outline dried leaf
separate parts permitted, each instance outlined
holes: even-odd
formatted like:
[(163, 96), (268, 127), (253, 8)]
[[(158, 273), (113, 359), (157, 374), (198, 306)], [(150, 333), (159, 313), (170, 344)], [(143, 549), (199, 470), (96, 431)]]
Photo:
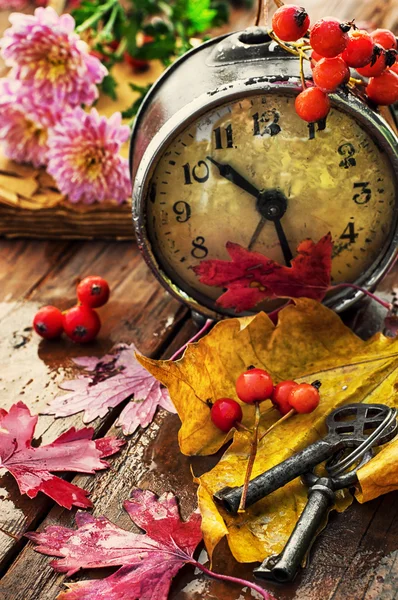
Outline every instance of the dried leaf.
[(131, 499), (124, 502), (124, 507), (135, 524), (146, 532), (146, 535), (133, 533), (120, 528), (104, 517), (95, 517), (86, 513), (77, 513), (76, 520), (78, 527), (77, 531), (58, 526), (50, 526), (42, 533), (28, 533), (27, 536), (38, 545), (37, 550), (42, 553), (59, 557), (50, 564), (56, 571), (65, 573), (69, 576), (81, 569), (123, 565), (117, 572), (106, 578), (68, 584), (68, 591), (61, 593), (57, 598), (64, 600), (91, 600), (102, 598), (109, 600), (119, 600), (123, 598), (146, 600), (166, 600), (172, 579), (184, 564), (191, 561), (194, 550), (202, 539), (201, 526), (201, 518), (198, 512), (193, 512), (187, 521), (181, 521), (176, 497), (169, 493), (165, 494), (158, 499), (156, 495), (147, 490), (134, 489)]
[(291, 262), (291, 268), (281, 265), (259, 253), (250, 251), (233, 242), (228, 242), (226, 246), (232, 260), (228, 261), (220, 260), (203, 260), (194, 270), (203, 284), (228, 289), (217, 300), (218, 304), (225, 308), (233, 308), (238, 312), (249, 310), (266, 298), (296, 298), (305, 297), (319, 300), (323, 299), (330, 285), (333, 245), (330, 233), (322, 238), (316, 243), (309, 239), (302, 241), (297, 248), (297, 255)]
[(0, 148), (0, 172), (2, 172), (14, 175), (21, 177), (35, 177), (39, 171), (35, 168), (31, 166), (27, 165), (22, 165), (15, 162), (9, 159), (4, 155)]
[[(189, 455), (214, 453), (233, 435), (234, 441), (214, 469), (200, 477), (199, 504), (203, 519), (202, 526), (207, 549), (210, 555), (221, 538), (228, 531), (227, 539), (235, 558), (242, 562), (260, 561), (266, 556), (280, 552), (302, 510), (306, 497), (305, 487), (297, 479), (250, 508), (243, 516), (231, 517), (213, 504), (212, 495), (225, 486), (242, 485), (249, 451), (249, 434), (242, 432), (223, 434), (211, 424), (209, 402), (225, 395), (236, 399), (235, 382), (238, 375), (250, 365), (266, 369), (277, 383), (283, 379), (302, 381), (322, 380), (321, 401), (315, 412), (307, 415), (296, 415), (272, 431), (260, 444), (252, 476), (256, 476), (313, 442), (325, 433), (325, 418), (335, 407), (354, 402), (378, 402), (397, 407), (398, 339), (387, 338), (380, 334), (365, 343), (344, 325), (336, 314), (314, 300), (299, 299), (280, 312), (277, 327), (262, 313), (250, 318), (231, 319), (218, 323), (210, 333), (197, 343), (188, 347), (183, 359), (174, 363), (140, 358), (140, 362), (168, 388), (182, 422), (179, 438), (181, 452)], [(261, 418), (260, 434), (279, 418), (276, 411), (271, 411)], [(253, 424), (254, 407), (242, 405), (244, 425)], [(338, 508), (342, 509), (350, 503), (350, 497), (341, 495)], [(264, 413), (269, 407), (266, 402), (261, 406)], [(223, 529), (220, 516), (226, 525)]]
[(0, 173), (0, 187), (9, 191), (25, 197), (29, 198), (35, 193), (39, 186), (37, 180), (33, 177), (27, 177), (23, 178), (6, 175)]
[(378, 454), (358, 471), (358, 477), (360, 486), (356, 493), (356, 498), (362, 503), (369, 501), (387, 493), (398, 489), (398, 439), (384, 446)]
[(21, 401), (11, 407), (9, 412), (0, 409), (0, 466), (9, 471), (16, 480), (21, 493), (33, 498), (41, 491), (50, 497), (61, 506), (70, 509), (74, 506), (85, 508), (92, 506), (91, 501), (87, 498), (88, 492), (50, 473), (55, 472), (64, 472), (69, 471), (85, 473), (92, 473), (107, 468), (110, 464), (100, 459), (117, 452), (125, 442), (111, 437), (92, 440), (94, 428), (86, 428), (77, 430), (73, 427), (63, 434), (52, 443), (44, 446), (32, 447), (31, 444), (37, 422), (38, 416), (32, 416), (27, 406)]
[(135, 355), (136, 350), (133, 344), (129, 345), (120, 344), (109, 354), (99, 359), (95, 357), (85, 357), (74, 359), (75, 363), (83, 368), (91, 375), (84, 375), (75, 380), (65, 382), (59, 387), (72, 393), (55, 398), (49, 405), (49, 409), (43, 414), (53, 414), (57, 417), (71, 415), (84, 411), (83, 423), (89, 423), (98, 417), (104, 417), (108, 410), (115, 407), (131, 396), (134, 396), (123, 410), (116, 424), (122, 426), (124, 435), (132, 434), (139, 426), (146, 428), (152, 421), (158, 406), (170, 412), (175, 412), (167, 390), (137, 362)]

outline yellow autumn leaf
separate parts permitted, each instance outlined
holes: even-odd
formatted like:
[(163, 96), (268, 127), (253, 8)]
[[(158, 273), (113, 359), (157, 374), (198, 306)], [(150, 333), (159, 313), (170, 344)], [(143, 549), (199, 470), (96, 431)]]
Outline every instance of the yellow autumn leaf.
[(398, 439), (394, 439), (390, 444), (386, 444), (376, 456), (376, 457), (366, 464), (358, 471), (359, 487), (356, 493), (356, 497), (361, 504), (376, 498), (381, 495), (398, 489)]
[[(217, 324), (211, 332), (197, 343), (189, 346), (182, 359), (174, 362), (140, 358), (141, 363), (168, 388), (182, 422), (179, 437), (181, 451), (189, 455), (214, 453), (233, 435), (233, 442), (215, 467), (200, 478), (198, 494), (205, 542), (210, 556), (221, 538), (228, 533), (228, 542), (235, 558), (241, 562), (259, 561), (282, 550), (306, 502), (306, 489), (298, 479), (249, 508), (244, 515), (231, 516), (213, 502), (213, 494), (226, 486), (242, 485), (249, 453), (249, 434), (242, 432), (224, 434), (211, 424), (209, 402), (223, 396), (236, 398), (235, 378), (250, 365), (266, 369), (272, 376), (275, 383), (284, 379), (303, 381), (321, 380), (321, 402), (316, 411), (307, 415), (296, 415), (276, 428), (260, 443), (252, 474), (253, 478), (325, 435), (325, 418), (334, 408), (353, 402), (382, 403), (397, 407), (396, 385), (398, 374), (398, 339), (391, 339), (378, 334), (366, 342), (357, 337), (334, 312), (313, 300), (299, 299), (281, 311), (276, 328), (263, 312), (251, 318), (226, 320)], [(269, 403), (262, 404), (260, 435), (279, 417), (276, 411), (267, 411)], [(243, 424), (250, 426), (253, 421), (253, 406), (243, 405)], [(337, 510), (342, 510), (352, 501), (348, 493), (340, 492)]]

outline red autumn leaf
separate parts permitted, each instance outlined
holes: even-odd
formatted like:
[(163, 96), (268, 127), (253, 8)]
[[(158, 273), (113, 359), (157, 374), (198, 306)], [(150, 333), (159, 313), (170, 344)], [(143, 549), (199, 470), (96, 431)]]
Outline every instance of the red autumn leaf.
[(128, 398), (132, 397), (121, 413), (116, 424), (122, 426), (124, 435), (130, 435), (140, 426), (144, 428), (151, 423), (158, 406), (175, 413), (175, 409), (169, 397), (168, 391), (143, 367), (139, 364), (135, 357), (136, 348), (132, 345), (119, 344), (108, 354), (99, 359), (95, 357), (81, 357), (73, 360), (76, 364), (84, 368), (89, 374), (81, 376), (77, 379), (63, 382), (61, 388), (70, 392), (53, 400), (45, 414), (53, 414), (57, 417), (69, 416), (84, 411), (83, 423), (89, 423), (98, 417), (103, 417), (109, 409), (115, 407)]
[(238, 312), (249, 310), (261, 301), (267, 298), (295, 298), (306, 297), (319, 301), (323, 299), (330, 285), (331, 270), (332, 262), (331, 258), (333, 245), (330, 233), (323, 237), (316, 243), (309, 239), (304, 240), (298, 245), (296, 257), (292, 260), (290, 267), (281, 265), (257, 252), (252, 252), (232, 242), (228, 242), (226, 246), (232, 260), (228, 261), (220, 260), (204, 260), (194, 270), (202, 283), (212, 286), (227, 288), (227, 291), (218, 298), (217, 303), (224, 308), (233, 308)]
[(184, 564), (191, 561), (194, 550), (202, 538), (200, 513), (193, 512), (186, 522), (181, 521), (176, 498), (170, 493), (165, 494), (159, 498), (153, 493), (147, 490), (134, 489), (131, 499), (124, 502), (124, 507), (135, 524), (146, 532), (146, 535), (125, 531), (104, 517), (95, 517), (87, 513), (76, 514), (77, 531), (58, 526), (50, 526), (42, 533), (30, 533), (26, 535), (38, 545), (37, 550), (41, 553), (60, 557), (50, 563), (55, 570), (70, 575), (83, 568), (95, 568), (122, 565), (120, 569), (109, 577), (70, 584), (67, 591), (58, 596), (63, 600), (97, 600), (102, 597), (108, 600), (132, 599), (149, 600), (162, 600), (167, 598), (172, 579)]
[(76, 514), (77, 531), (60, 526), (48, 526), (43, 533), (32, 532), (25, 535), (39, 546), (35, 549), (44, 554), (58, 557), (50, 563), (54, 569), (70, 576), (82, 569), (121, 566), (115, 573), (103, 579), (88, 580), (70, 584), (67, 591), (60, 594), (57, 600), (167, 600), (172, 579), (185, 564), (190, 564), (212, 577), (254, 589), (265, 600), (275, 600), (268, 592), (255, 583), (238, 578), (213, 572), (194, 559), (193, 554), (202, 537), (200, 513), (196, 511), (184, 523), (181, 519), (176, 497), (170, 493), (165, 493), (159, 499), (152, 491), (135, 488), (130, 499), (124, 502), (124, 507), (135, 524), (147, 533), (137, 534), (120, 528), (106, 518), (80, 512)]
[(87, 498), (88, 492), (52, 474), (52, 472), (62, 472), (69, 471), (93, 474), (98, 470), (107, 468), (110, 464), (100, 459), (117, 452), (124, 442), (112, 437), (91, 440), (94, 433), (94, 428), (84, 428), (78, 431), (73, 427), (50, 444), (37, 447), (31, 445), (38, 417), (31, 414), (27, 406), (21, 401), (11, 407), (9, 412), (0, 408), (0, 467), (4, 468), (10, 472), (16, 480), (21, 493), (33, 498), (41, 491), (63, 507), (70, 509), (74, 506), (85, 508), (92, 506), (91, 501)]

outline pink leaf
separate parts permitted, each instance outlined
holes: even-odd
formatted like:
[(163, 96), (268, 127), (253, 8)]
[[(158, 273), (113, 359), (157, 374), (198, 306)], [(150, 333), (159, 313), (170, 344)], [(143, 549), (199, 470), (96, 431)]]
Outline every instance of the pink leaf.
[(122, 566), (116, 573), (101, 580), (91, 580), (70, 584), (67, 591), (58, 597), (65, 600), (120, 600), (120, 598), (146, 600), (166, 600), (168, 595), (172, 579), (183, 565), (190, 562), (196, 563), (193, 558), (193, 552), (202, 538), (200, 514), (194, 511), (186, 522), (181, 521), (176, 498), (170, 493), (164, 495), (159, 498), (150, 491), (135, 489), (130, 500), (126, 501), (124, 505), (132, 520), (147, 534), (138, 534), (121, 529), (104, 517), (95, 517), (86, 513), (76, 514), (77, 530), (72, 530), (59, 526), (50, 526), (42, 533), (30, 533), (26, 535), (37, 544), (39, 552), (58, 557), (50, 563), (56, 571), (71, 575), (82, 568), (95, 568), (111, 566)]
[(37, 422), (37, 416), (32, 416), (27, 406), (21, 401), (11, 407), (9, 412), (2, 410), (0, 414), (0, 466), (9, 471), (16, 479), (20, 492), (32, 498), (36, 497), (39, 491), (43, 492), (65, 508), (70, 509), (74, 506), (85, 508), (93, 505), (87, 497), (88, 493), (80, 488), (52, 474), (54, 472), (68, 472), (94, 473), (109, 466), (107, 462), (100, 459), (117, 452), (124, 442), (115, 438), (102, 438), (98, 440), (91, 440), (94, 433), (94, 428), (84, 428), (78, 431), (73, 427), (59, 437), (51, 444), (32, 448), (31, 443)]
[(99, 417), (104, 417), (108, 410), (118, 405), (123, 401), (132, 396), (131, 400), (123, 410), (117, 422), (122, 428), (125, 435), (132, 434), (140, 426), (144, 428), (151, 424), (158, 405), (170, 412), (176, 412), (172, 404), (166, 389), (138, 363), (135, 357), (135, 346), (120, 344), (114, 348), (113, 352), (99, 359), (92, 357), (83, 357), (73, 361), (78, 365), (84, 368), (89, 374), (72, 381), (66, 381), (59, 387), (71, 393), (55, 398), (50, 404), (48, 411), (44, 414), (53, 414), (57, 417), (73, 415), (84, 410), (84, 422), (88, 423)]

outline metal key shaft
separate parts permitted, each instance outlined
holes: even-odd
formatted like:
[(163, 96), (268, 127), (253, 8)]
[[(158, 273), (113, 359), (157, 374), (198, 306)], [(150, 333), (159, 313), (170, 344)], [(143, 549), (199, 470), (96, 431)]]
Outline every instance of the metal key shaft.
[(335, 493), (332, 487), (332, 480), (329, 478), (319, 478), (316, 483), (308, 491), (309, 497), (306, 505), (285, 547), (281, 554), (269, 557), (257, 568), (253, 572), (257, 578), (266, 579), (271, 579), (282, 583), (292, 581), (304, 559), (306, 554), (319, 530), (324, 524), (328, 509), (335, 503)]

